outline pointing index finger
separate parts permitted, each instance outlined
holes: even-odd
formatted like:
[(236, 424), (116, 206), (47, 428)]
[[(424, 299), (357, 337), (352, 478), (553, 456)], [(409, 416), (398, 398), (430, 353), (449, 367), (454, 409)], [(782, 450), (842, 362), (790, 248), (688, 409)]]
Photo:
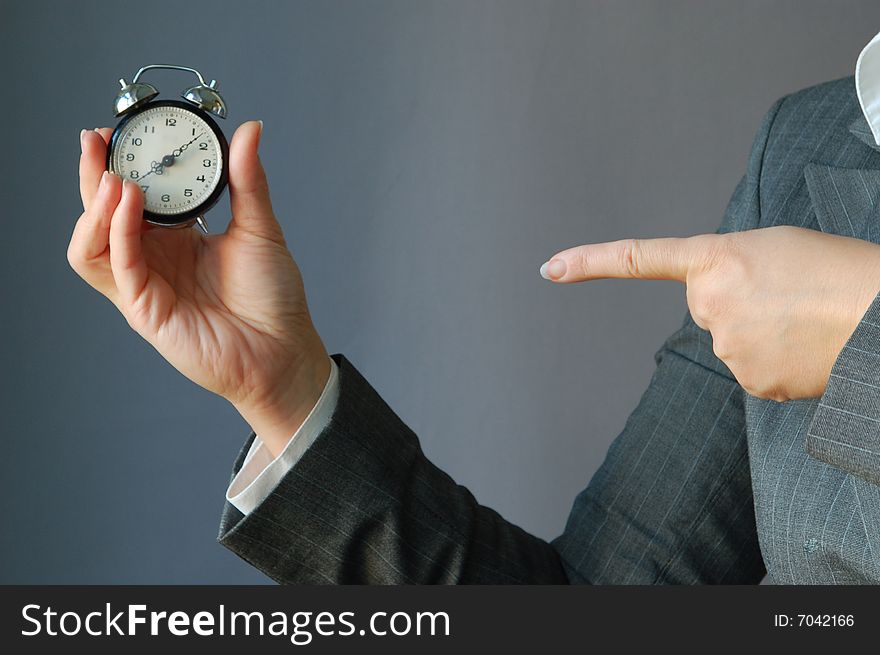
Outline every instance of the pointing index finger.
[(540, 268), (542, 276), (555, 282), (569, 283), (608, 278), (664, 279), (686, 282), (689, 269), (694, 264), (699, 253), (696, 241), (692, 238), (630, 239), (578, 246), (559, 252)]

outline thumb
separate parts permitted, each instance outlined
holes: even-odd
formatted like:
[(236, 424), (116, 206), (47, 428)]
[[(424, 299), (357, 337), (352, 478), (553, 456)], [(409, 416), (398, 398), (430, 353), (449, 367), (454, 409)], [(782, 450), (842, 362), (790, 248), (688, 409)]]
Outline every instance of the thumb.
[(258, 149), (263, 126), (262, 121), (248, 121), (237, 128), (230, 145), (230, 160), (229, 181), (232, 216), (229, 231), (240, 230), (262, 238), (283, 243), (282, 230), (275, 217), (271, 203), (267, 179), (258, 154)]
[(688, 273), (699, 253), (695, 237), (686, 238), (632, 239), (578, 246), (559, 252), (541, 267), (541, 275), (550, 281), (567, 283), (607, 278), (663, 279), (686, 282)]

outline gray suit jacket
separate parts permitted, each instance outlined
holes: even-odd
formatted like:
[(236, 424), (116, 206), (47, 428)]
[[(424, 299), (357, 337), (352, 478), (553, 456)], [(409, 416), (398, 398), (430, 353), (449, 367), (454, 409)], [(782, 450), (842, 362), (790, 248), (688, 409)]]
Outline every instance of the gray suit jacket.
[[(880, 296), (865, 315), (836, 362), (829, 385), (820, 399), (780, 403), (749, 397), (713, 353), (710, 335), (688, 318), (656, 354), (657, 367), (650, 385), (588, 487), (577, 497), (564, 533), (551, 544), (533, 537), (484, 506), (426, 459), (415, 436), (343, 356), (335, 356), (340, 372), (340, 399), (329, 426), (259, 508), (246, 517), (227, 504), (220, 529), (220, 542), (281, 583), (756, 583), (767, 573), (778, 583), (880, 583)], [(852, 77), (810, 88), (777, 101), (768, 114), (754, 144), (746, 175), (735, 190), (720, 232), (789, 224), (880, 242), (880, 155), (857, 103)], [(247, 443), (234, 468), (239, 469)]]

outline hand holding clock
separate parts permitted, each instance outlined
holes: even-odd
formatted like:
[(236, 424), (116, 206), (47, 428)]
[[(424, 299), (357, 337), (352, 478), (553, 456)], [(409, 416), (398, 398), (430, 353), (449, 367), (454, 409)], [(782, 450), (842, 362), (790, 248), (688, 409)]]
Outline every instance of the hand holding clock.
[(310, 318), (300, 273), (288, 249), (271, 205), (267, 181), (257, 153), (262, 124), (248, 121), (237, 130), (230, 146), (229, 179), (232, 219), (225, 234), (204, 236), (194, 230), (147, 229), (142, 219), (143, 197), (138, 184), (104, 172), (110, 130), (84, 131), (81, 136), (80, 187), (84, 211), (77, 222), (67, 253), (71, 266), (87, 282), (113, 302), (133, 328), (182, 373), (201, 386), (228, 399), (262, 439), (272, 454), (278, 454), (315, 404), (329, 376), (329, 358)]

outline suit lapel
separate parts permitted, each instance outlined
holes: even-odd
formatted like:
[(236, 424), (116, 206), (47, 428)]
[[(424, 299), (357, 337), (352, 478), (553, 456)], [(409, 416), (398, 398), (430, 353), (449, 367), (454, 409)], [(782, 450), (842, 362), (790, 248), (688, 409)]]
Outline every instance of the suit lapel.
[[(880, 170), (861, 168), (842, 168), (819, 163), (810, 163), (804, 170), (806, 183), (820, 229), (825, 232), (873, 241), (880, 241)], [(876, 151), (880, 152), (864, 116), (860, 114), (849, 126), (850, 133), (860, 141)]]
[(880, 237), (878, 203), (880, 199), (880, 170), (839, 168), (822, 164), (812, 163), (805, 168), (805, 177), (809, 193), (820, 229), (825, 232), (874, 241), (874, 237)]
[(860, 114), (849, 126), (850, 133), (872, 149), (880, 151), (880, 147), (876, 143), (867, 121), (863, 114)]

